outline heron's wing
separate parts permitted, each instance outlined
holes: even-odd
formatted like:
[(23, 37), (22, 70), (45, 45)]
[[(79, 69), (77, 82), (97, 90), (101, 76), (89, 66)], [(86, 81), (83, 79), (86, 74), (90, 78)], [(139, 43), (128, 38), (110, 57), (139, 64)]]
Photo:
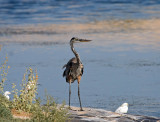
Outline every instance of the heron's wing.
[(70, 59), (67, 64), (62, 67), (66, 67), (66, 68), (63, 73), (63, 77), (66, 76), (70, 75), (71, 76), (75, 78), (76, 80), (77, 75), (82, 75), (83, 73), (83, 64), (80, 65), (80, 67), (78, 63), (77, 65), (77, 60), (74, 56), (74, 58)]
[(66, 63), (62, 68), (62, 69), (66, 67), (67, 65)]
[(63, 73), (63, 77), (69, 74), (71, 69), (72, 69), (72, 68), (74, 64), (74, 62), (75, 64), (77, 60), (75, 59), (77, 58), (73, 58), (69, 60), (68, 63), (63, 66), (63, 68), (66, 68)]

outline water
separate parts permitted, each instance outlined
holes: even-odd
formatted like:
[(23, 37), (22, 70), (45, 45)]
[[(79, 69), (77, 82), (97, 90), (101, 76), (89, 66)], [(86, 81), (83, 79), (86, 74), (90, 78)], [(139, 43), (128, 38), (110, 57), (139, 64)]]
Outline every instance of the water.
[[(129, 110), (129, 114), (140, 114), (160, 117), (160, 98), (159, 94), (160, 84), (160, 78), (159, 74), (160, 70), (160, 57), (159, 53), (160, 49), (160, 39), (159, 35), (160, 29), (160, 2), (156, 0), (142, 0), (144, 1), (137, 0), (133, 1), (125, 0), (112, 0), (104, 1), (95, 0), (89, 1), (81, 0), (83, 1), (63, 0), (59, 1), (53, 0), (42, 1), (20, 0), (8, 0), (4, 1), (0, 0), (0, 46), (1, 44), (0, 60), (3, 61), (7, 53), (9, 59), (8, 64), (10, 67), (5, 88), (5, 90), (11, 90), (11, 83), (16, 83), (18, 89), (26, 69), (27, 67), (37, 68), (39, 77), (38, 96), (43, 97), (45, 89), (61, 103), (64, 99), (68, 105), (68, 85), (62, 76), (63, 72), (62, 66), (71, 58), (74, 56), (71, 51), (69, 45), (69, 40), (74, 36), (82, 38), (92, 39), (94, 41), (87, 43), (75, 44), (75, 48), (79, 53), (84, 66), (84, 74), (80, 83), (82, 104), (85, 107), (103, 108), (104, 109), (114, 111), (120, 105), (125, 102), (130, 103)], [(71, 105), (79, 106), (77, 91), (77, 83), (75, 82), (72, 86), (72, 96)]]
[(154, 18), (158, 17), (159, 19), (160, 15), (160, 12), (159, 14), (160, 8), (159, 9), (160, 1), (156, 0), (133, 0), (135, 1), (127, 0), (83, 0), (79, 1), (69, 0), (38, 0), (40, 1), (32, 0), (0, 0), (0, 23), (1, 25), (5, 24), (31, 24), (36, 23), (34, 24), (41, 23), (54, 23), (73, 22), (77, 23), (78, 22), (82, 23), (86, 22), (102, 20), (115, 18), (116, 19), (125, 19), (150, 18), (154, 17)]

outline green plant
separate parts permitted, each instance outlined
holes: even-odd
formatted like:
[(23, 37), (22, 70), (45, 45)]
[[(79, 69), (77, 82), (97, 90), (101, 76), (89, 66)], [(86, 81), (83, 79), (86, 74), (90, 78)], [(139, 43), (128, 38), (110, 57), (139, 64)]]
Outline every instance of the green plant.
[(11, 119), (12, 117), (12, 116), (11, 112), (9, 108), (10, 104), (9, 100), (4, 97), (4, 96), (0, 94), (0, 118), (4, 118)]
[[(26, 74), (25, 72), (24, 74), (21, 86), (20, 94), (18, 97), (18, 91), (15, 87), (17, 86), (14, 84), (12, 86), (13, 90), (12, 93), (14, 94), (13, 105), (12, 104), (13, 109), (15, 109), (21, 111), (30, 112), (33, 105), (33, 101), (34, 102), (36, 101), (35, 97), (36, 99), (37, 89), (37, 85), (38, 75), (36, 71), (36, 76), (35, 78), (34, 73), (32, 69), (33, 68), (30, 68), (26, 70)], [(26, 77), (28, 74), (28, 78), (26, 82)]]
[(12, 102), (7, 99), (4, 95), (0, 94), (0, 104), (8, 108), (12, 108), (11, 107)]
[(45, 100), (46, 104), (41, 106), (41, 104), (40, 106), (41, 102), (40, 99), (37, 100), (34, 107), (34, 111), (32, 112), (33, 114), (32, 113), (33, 117), (32, 115), (32, 121), (45, 122), (66, 122), (64, 121), (69, 120), (68, 109), (64, 107), (65, 103), (64, 103), (61, 105), (56, 104), (56, 103), (53, 97), (52, 97), (48, 95), (46, 95), (46, 99)]
[(4, 90), (4, 84), (7, 79), (8, 69), (9, 71), (10, 66), (7, 66), (8, 59), (7, 55), (3, 64), (2, 62), (1, 68), (0, 66), (0, 70), (1, 74), (0, 72), (1, 76), (0, 87), (0, 92), (3, 93), (4, 93), (3, 88)]

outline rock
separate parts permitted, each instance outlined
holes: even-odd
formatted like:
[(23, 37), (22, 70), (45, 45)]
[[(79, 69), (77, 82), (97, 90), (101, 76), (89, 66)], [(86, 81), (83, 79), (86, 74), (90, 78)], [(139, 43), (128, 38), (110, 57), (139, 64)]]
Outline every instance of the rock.
[(160, 122), (160, 118), (154, 117), (145, 116), (141, 115), (137, 115), (123, 114), (118, 114), (114, 112), (109, 111), (101, 109), (87, 108), (83, 108), (84, 111), (79, 111), (79, 107), (73, 107), (72, 105), (71, 109), (73, 110), (69, 110), (70, 118), (71, 118), (71, 122), (92, 122), (90, 121), (95, 122)]

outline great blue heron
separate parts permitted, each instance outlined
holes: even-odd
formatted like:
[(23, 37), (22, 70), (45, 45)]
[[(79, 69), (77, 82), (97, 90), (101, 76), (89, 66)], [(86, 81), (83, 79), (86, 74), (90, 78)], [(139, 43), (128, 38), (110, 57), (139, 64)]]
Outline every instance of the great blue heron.
[(80, 42), (88, 42), (92, 40), (82, 39), (81, 39), (74, 37), (70, 40), (70, 45), (71, 49), (75, 56), (75, 57), (69, 60), (68, 63), (63, 66), (63, 68), (67, 68), (64, 70), (63, 77), (66, 77), (66, 82), (69, 83), (69, 109), (70, 107), (71, 88), (71, 83), (73, 83), (76, 79), (78, 83), (78, 94), (80, 106), (80, 108), (81, 112), (83, 110), (82, 108), (80, 96), (80, 90), (79, 86), (81, 78), (81, 77), (83, 74), (83, 65), (80, 59), (80, 57), (74, 48), (73, 43)]

